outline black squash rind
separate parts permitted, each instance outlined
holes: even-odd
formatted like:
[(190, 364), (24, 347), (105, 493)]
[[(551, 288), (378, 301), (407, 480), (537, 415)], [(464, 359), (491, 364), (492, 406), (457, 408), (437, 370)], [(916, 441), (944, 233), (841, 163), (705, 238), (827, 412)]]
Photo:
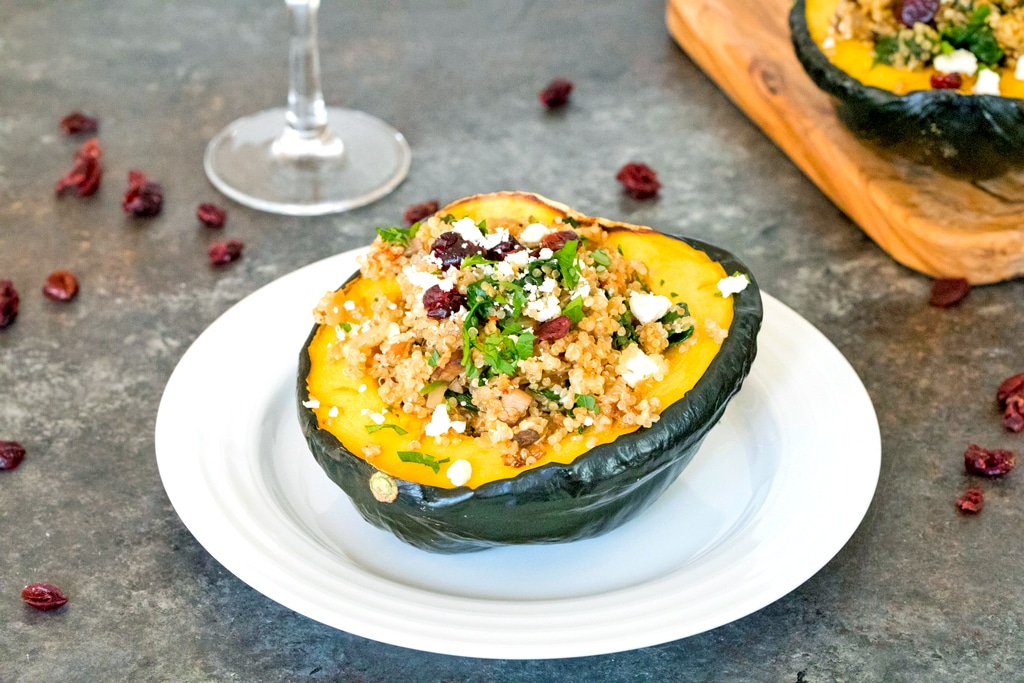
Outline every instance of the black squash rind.
[(312, 453), (327, 475), (347, 493), (364, 519), (419, 548), (444, 553), (475, 551), (498, 545), (564, 542), (592, 537), (615, 528), (646, 508), (674, 481), (693, 456), (747, 376), (756, 353), (756, 339), (763, 313), (759, 289), (747, 267), (728, 252), (695, 239), (679, 238), (721, 264), (727, 273), (742, 272), (751, 279), (747, 288), (734, 296), (734, 317), (728, 335), (705, 373), (683, 398), (664, 409), (657, 423), (591, 449), (568, 464), (553, 463), (524, 471), (513, 478), (486, 483), (476, 488), (444, 489), (396, 479), (400, 493), (392, 503), (376, 501), (368, 483), (377, 469), (365, 460), (349, 452), (331, 432), (319, 429), (316, 414), (301, 404), (308, 398), (306, 379), (312, 366), (307, 350), (317, 330), (315, 325), (300, 353), (297, 380), (298, 413), (301, 426)]
[(921, 90), (899, 95), (881, 88), (866, 85), (834, 65), (811, 37), (806, 14), (806, 0), (796, 0), (789, 14), (790, 31), (797, 58), (816, 85), (836, 99), (838, 118), (856, 134), (896, 152), (916, 162), (926, 164), (950, 175), (972, 179), (985, 179), (1024, 165), (1024, 100), (991, 95), (966, 95), (947, 89)]

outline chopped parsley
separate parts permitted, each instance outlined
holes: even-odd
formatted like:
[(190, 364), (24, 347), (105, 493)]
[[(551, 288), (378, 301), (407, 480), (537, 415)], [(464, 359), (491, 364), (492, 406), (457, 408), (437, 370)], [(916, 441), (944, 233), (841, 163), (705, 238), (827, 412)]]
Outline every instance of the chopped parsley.
[(511, 375), (516, 373), (519, 361), (532, 357), (535, 335), (529, 331), (518, 334), (495, 333), (487, 335), (484, 340), (483, 349), (484, 362), (496, 373)]
[(583, 308), (583, 300), (581, 296), (575, 296), (562, 310), (562, 314), (568, 317), (574, 324), (578, 324), (584, 317)]
[(639, 336), (633, 321), (632, 315), (628, 310), (617, 319), (624, 332), (616, 334), (612, 340), (613, 349), (620, 350), (639, 341)]
[(577, 407), (581, 407), (596, 414), (600, 414), (600, 408), (597, 404), (596, 400), (593, 396), (587, 395), (575, 394), (575, 404)]
[(345, 333), (350, 333), (352, 329), (352, 325), (348, 323), (344, 322), (337, 323), (338, 328), (342, 329)]
[(368, 434), (372, 434), (384, 429), (392, 429), (400, 436), (406, 435), (409, 432), (397, 424), (383, 423), (385, 424), (368, 424), (364, 426)]
[(568, 240), (559, 250), (554, 253), (554, 257), (557, 262), (560, 273), (561, 273), (563, 286), (569, 289), (574, 289), (579, 280), (580, 276), (580, 271), (576, 263), (576, 259), (577, 249), (579, 244), (579, 240)]
[(493, 265), (499, 262), (497, 261), (489, 259), (480, 254), (471, 254), (463, 259), (460, 267), (465, 268), (476, 265)]
[(942, 41), (955, 49), (966, 49), (973, 53), (981, 64), (995, 67), (1003, 58), (1005, 53), (994, 36), (993, 30), (987, 21), (992, 8), (989, 4), (983, 4), (976, 7), (970, 17), (967, 24), (962, 26), (951, 26), (945, 29), (941, 35)]
[(437, 349), (433, 349), (429, 355), (427, 356), (426, 361), (430, 367), (436, 367), (441, 354)]
[(563, 224), (567, 224), (573, 228), (578, 228), (579, 224), (577, 220), (568, 216), (564, 216), (561, 220)]
[(479, 408), (473, 403), (471, 394), (456, 392), (448, 389), (445, 393), (445, 398), (454, 398), (461, 409), (473, 412), (479, 412)]
[(611, 258), (602, 248), (596, 248), (591, 253), (591, 257), (597, 266), (607, 268), (611, 263)]
[(428, 383), (422, 387), (419, 393), (424, 396), (428, 395), (438, 388), (448, 386), (450, 382), (443, 380), (436, 380)]
[(441, 221), (449, 225), (453, 224), (456, 219), (454, 215), (450, 214), (446, 214), (446, 215), (440, 218)]
[(400, 244), (404, 246), (408, 246), (411, 240), (419, 230), (420, 224), (418, 222), (407, 228), (394, 226), (388, 227), (377, 227), (376, 231), (383, 241), (394, 244)]
[(694, 324), (684, 325), (677, 322), (690, 316), (687, 304), (683, 303), (676, 303), (660, 320), (668, 333), (667, 340), (670, 346), (686, 340), (694, 333)]
[(401, 461), (425, 465), (431, 468), (435, 474), (439, 472), (441, 464), (449, 462), (450, 458), (445, 458), (438, 460), (431, 455), (415, 451), (397, 451), (397, 455)]

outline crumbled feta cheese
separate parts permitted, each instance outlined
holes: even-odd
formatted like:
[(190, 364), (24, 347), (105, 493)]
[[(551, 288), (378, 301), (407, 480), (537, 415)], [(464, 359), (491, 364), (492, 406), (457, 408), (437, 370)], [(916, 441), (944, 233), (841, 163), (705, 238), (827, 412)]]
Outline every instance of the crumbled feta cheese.
[(515, 271), (512, 265), (506, 261), (501, 261), (494, 266), (497, 273), (506, 279), (513, 279), (515, 276)]
[(542, 293), (549, 294), (554, 291), (557, 285), (557, 281), (547, 276), (542, 283), (538, 286), (538, 291)]
[(584, 426), (591, 426), (595, 423), (594, 422), (593, 418), (590, 416), (586, 416), (583, 421)]
[(333, 312), (334, 314), (338, 314), (339, 312), (339, 310), (337, 306), (334, 306), (333, 308)]
[(1015, 69), (1015, 78), (1018, 80), (1024, 80), (1024, 58), (1018, 58)]
[(437, 437), (446, 434), (452, 426), (452, 422), (449, 418), (447, 404), (442, 402), (435, 407), (430, 422), (425, 426), (424, 431), (427, 436)]
[(832, 50), (835, 46), (835, 40), (833, 36), (827, 36), (823, 41), (821, 46), (823, 50)]
[(347, 334), (340, 324), (335, 326), (335, 334), (336, 338), (340, 341), (345, 341)]
[(363, 393), (367, 390), (367, 386), (365, 383), (359, 385), (358, 390), (359, 393)]
[(482, 236), (480, 244), (484, 249), (492, 249), (509, 238), (509, 233), (507, 229), (503, 228), (499, 228)]
[(370, 410), (365, 408), (361, 410), (360, 414), (361, 416), (365, 416), (369, 414)]
[(302, 405), (307, 408), (312, 409), (316, 409), (320, 407), (320, 401), (311, 395), (310, 394), (309, 400), (303, 402)]
[(328, 412), (328, 416), (332, 418), (337, 417), (339, 414), (339, 410), (337, 406), (332, 406)]
[(545, 225), (538, 223), (533, 223), (526, 226), (521, 233), (519, 238), (520, 242), (529, 245), (534, 245), (540, 243), (543, 238), (550, 232), (549, 228)]
[(540, 259), (546, 260), (552, 258), (554, 253), (550, 248), (544, 247), (540, 249), (540, 250), (538, 255)]
[(379, 425), (384, 423), (385, 419), (384, 415), (381, 413), (370, 413), (369, 417), (374, 423)]
[(400, 335), (400, 328), (397, 322), (392, 321), (388, 325), (386, 329), (386, 337), (389, 339), (393, 339)]
[(561, 314), (561, 310), (558, 297), (552, 293), (552, 295), (529, 302), (524, 309), (525, 314), (539, 322), (543, 322), (553, 319)]
[(630, 293), (629, 304), (631, 312), (638, 322), (644, 324), (658, 320), (666, 314), (672, 305), (671, 300), (666, 296), (634, 291)]
[(478, 245), (482, 243), (484, 236), (473, 220), (468, 216), (457, 221), (452, 224), (452, 231), (460, 235), (466, 241)]
[(749, 285), (749, 279), (746, 275), (738, 274), (721, 279), (717, 284), (720, 293), (724, 296), (728, 296), (742, 291)]
[(454, 486), (461, 486), (468, 482), (472, 474), (472, 467), (470, 462), (464, 459), (459, 459), (450, 464), (446, 471), (447, 476)]
[(528, 264), (530, 259), (529, 252), (524, 249), (507, 254), (504, 262), (512, 265), (518, 268), (525, 268)]
[(589, 283), (585, 280), (581, 280), (577, 287), (570, 295), (570, 300), (576, 297), (579, 297), (584, 300), (590, 294), (591, 290)]
[(978, 69), (978, 63), (977, 58), (971, 51), (964, 49), (957, 49), (947, 55), (943, 54), (937, 55), (933, 61), (934, 68), (938, 71), (946, 74), (953, 73), (958, 73), (966, 75), (974, 75)]
[(626, 383), (633, 387), (642, 381), (663, 372), (663, 359), (646, 355), (636, 344), (630, 344), (621, 353), (617, 367), (617, 371)]
[(465, 421), (451, 421), (451, 429), (457, 433), (461, 434), (464, 433), (467, 425)]
[(412, 266), (407, 266), (403, 272), (411, 284), (416, 287), (425, 290), (435, 285), (439, 285), (441, 281), (438, 277), (428, 272), (418, 270)]
[(348, 311), (353, 311), (356, 307), (355, 302), (350, 300), (346, 300), (343, 304), (344, 309)]
[(982, 69), (978, 72), (976, 81), (972, 93), (982, 95), (1000, 95), (1000, 77), (998, 73), (989, 69)]

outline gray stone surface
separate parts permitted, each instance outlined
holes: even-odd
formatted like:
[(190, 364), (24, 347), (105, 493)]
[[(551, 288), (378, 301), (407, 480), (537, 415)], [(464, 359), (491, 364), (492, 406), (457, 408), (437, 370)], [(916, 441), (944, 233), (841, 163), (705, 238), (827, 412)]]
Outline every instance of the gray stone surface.
[[(1023, 437), (1003, 431), (992, 397), (1000, 380), (1024, 369), (1024, 281), (977, 288), (962, 306), (944, 311), (926, 305), (931, 280), (893, 262), (821, 194), (673, 43), (665, 28), (661, 0), (476, 1), (450, 0), (326, 3), (321, 12), (322, 61), (328, 101), (373, 112), (405, 132), (415, 153), (411, 175), (391, 196), (358, 211), (324, 218), (282, 218), (231, 205), (225, 235), (246, 241), (245, 258), (223, 270), (207, 267), (204, 248), (218, 236), (197, 226), (193, 213), (201, 201), (223, 201), (202, 175), (201, 156), (207, 140), (233, 118), (284, 102), (286, 21), (280, 0), (58, 2), (51, 0), (0, 0), (0, 278), (12, 279), (23, 295), (20, 319), (0, 335), (0, 439), (20, 440), (30, 453), (18, 471), (0, 473), (0, 682), (50, 681), (808, 681), (1024, 681), (1024, 489), (1019, 472), (983, 485), (989, 501), (979, 518), (958, 517), (952, 501), (967, 485), (960, 456), (967, 443), (1020, 450)], [(812, 579), (773, 604), (734, 623), (676, 642), (610, 655), (551, 661), (494, 661), (442, 656), (385, 645), (332, 629), (285, 609), (234, 578), (197, 543), (175, 514), (160, 483), (154, 456), (153, 426), (164, 383), (192, 340), (232, 303), (295, 268), (370, 241), (375, 225), (398, 223), (408, 204), (501, 189), (537, 190), (577, 209), (707, 239), (742, 255), (768, 290), (820, 328), (850, 360), (874, 400), (882, 433), (882, 473), (871, 509), (848, 545)], [(59, 134), (58, 118), (75, 108), (99, 115), (106, 173), (101, 191), (91, 199), (54, 198), (52, 189), (78, 143)], [(143, 169), (166, 187), (166, 210), (156, 219), (135, 222), (122, 215), (119, 200), (131, 168)], [(613, 173), (630, 159), (646, 161), (665, 184), (660, 200), (643, 203), (624, 199)], [(21, 587), (37, 579), (59, 584), (72, 598), (59, 613), (36, 613), (18, 599)], [(61, 267), (79, 274), (83, 292), (70, 306), (50, 302), (39, 294), (45, 275)], [(556, 114), (542, 112), (535, 93), (555, 75), (576, 81), (571, 106)]]

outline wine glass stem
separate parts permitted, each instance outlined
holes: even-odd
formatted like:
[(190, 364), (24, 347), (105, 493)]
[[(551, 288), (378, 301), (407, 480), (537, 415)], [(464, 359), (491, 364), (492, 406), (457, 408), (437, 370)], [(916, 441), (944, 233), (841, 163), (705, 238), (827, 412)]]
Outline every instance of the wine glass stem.
[(302, 138), (309, 139), (319, 137), (327, 131), (327, 113), (322, 92), (317, 35), (317, 16), (320, 0), (286, 0), (291, 24), (288, 107), (286, 115), (287, 125)]

